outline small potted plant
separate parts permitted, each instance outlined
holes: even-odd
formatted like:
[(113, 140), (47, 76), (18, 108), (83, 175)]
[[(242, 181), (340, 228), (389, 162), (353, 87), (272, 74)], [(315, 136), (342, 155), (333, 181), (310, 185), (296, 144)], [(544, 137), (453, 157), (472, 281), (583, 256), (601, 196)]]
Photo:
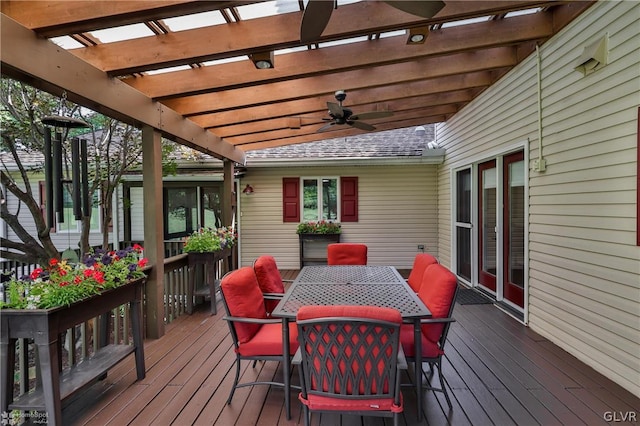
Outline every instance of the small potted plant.
[(184, 244), (183, 251), (187, 253), (206, 253), (215, 252), (231, 248), (235, 245), (237, 237), (232, 228), (228, 227), (213, 228), (209, 227), (202, 227), (194, 232), (184, 240)]
[(296, 230), (297, 234), (341, 234), (341, 226), (339, 222), (332, 222), (324, 220), (319, 221), (311, 221), (303, 222), (299, 224)]

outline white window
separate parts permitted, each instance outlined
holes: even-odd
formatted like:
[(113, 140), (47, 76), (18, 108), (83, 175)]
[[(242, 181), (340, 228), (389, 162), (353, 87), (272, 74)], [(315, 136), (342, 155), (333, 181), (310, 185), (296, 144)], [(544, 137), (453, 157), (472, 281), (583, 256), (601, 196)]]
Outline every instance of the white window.
[(340, 198), (339, 189), (339, 178), (335, 177), (302, 177), (302, 221), (315, 221), (324, 220), (337, 221), (339, 217), (339, 202)]

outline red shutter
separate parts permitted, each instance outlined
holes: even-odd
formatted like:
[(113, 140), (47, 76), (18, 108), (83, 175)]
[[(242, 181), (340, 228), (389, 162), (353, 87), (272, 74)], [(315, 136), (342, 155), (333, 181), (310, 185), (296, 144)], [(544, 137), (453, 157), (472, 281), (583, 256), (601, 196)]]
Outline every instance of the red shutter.
[(283, 178), (283, 222), (300, 222), (300, 199), (299, 201), (300, 193), (299, 188), (300, 182), (299, 178)]
[(341, 177), (341, 222), (358, 222), (358, 177)]

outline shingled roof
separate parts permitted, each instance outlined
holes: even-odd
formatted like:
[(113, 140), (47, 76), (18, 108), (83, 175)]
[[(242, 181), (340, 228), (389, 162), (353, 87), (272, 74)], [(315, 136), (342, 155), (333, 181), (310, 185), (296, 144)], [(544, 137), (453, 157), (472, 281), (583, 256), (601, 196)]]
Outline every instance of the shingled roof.
[(372, 133), (363, 133), (359, 135), (298, 144), (289, 145), (246, 152), (247, 160), (256, 159), (287, 159), (336, 158), (344, 158), (417, 157), (422, 156), (424, 151), (428, 149), (427, 143), (434, 141), (435, 127), (432, 123), (422, 126), (425, 130), (424, 134), (416, 131), (416, 127), (411, 127)]

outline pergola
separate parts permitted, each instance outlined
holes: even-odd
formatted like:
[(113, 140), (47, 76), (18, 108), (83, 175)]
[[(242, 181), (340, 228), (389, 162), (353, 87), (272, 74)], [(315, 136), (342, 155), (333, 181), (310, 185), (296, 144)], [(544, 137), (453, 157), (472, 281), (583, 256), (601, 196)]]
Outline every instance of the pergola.
[[(345, 105), (356, 111), (393, 111), (393, 115), (369, 121), (379, 131), (446, 121), (585, 10), (592, 1), (448, 1), (434, 17), (426, 19), (399, 10), (379, 0), (337, 5), (320, 39), (311, 43), (300, 42), (300, 26), (304, 10), (303, 0), (253, 1), (202, 1), (180, 0), (136, 1), (2, 1), (1, 5), (2, 74), (14, 78), (102, 113), (143, 128), (145, 205), (152, 205), (162, 196), (160, 137), (165, 137), (224, 160), (226, 191), (231, 191), (233, 163), (245, 163), (245, 151), (353, 135), (363, 131), (349, 126), (332, 126), (332, 131), (317, 132), (327, 121), (327, 101), (334, 102), (334, 91), (347, 90)], [(162, 224), (154, 209), (145, 209), (145, 253), (155, 266), (147, 290), (147, 302), (162, 310)], [(136, 23), (148, 29), (148, 36), (103, 43), (95, 31), (114, 28), (126, 36)], [(212, 24), (178, 31), (172, 29), (172, 18), (204, 16)], [(162, 315), (148, 315), (147, 332), (150, 337), (163, 335)], [(422, 43), (408, 44), (409, 32), (421, 32), (427, 39)], [(58, 42), (61, 37), (75, 40), (76, 48), (63, 48), (48, 39)], [(252, 60), (272, 58), (272, 68), (258, 69)], [(258, 6), (275, 11), (265, 13)]]

